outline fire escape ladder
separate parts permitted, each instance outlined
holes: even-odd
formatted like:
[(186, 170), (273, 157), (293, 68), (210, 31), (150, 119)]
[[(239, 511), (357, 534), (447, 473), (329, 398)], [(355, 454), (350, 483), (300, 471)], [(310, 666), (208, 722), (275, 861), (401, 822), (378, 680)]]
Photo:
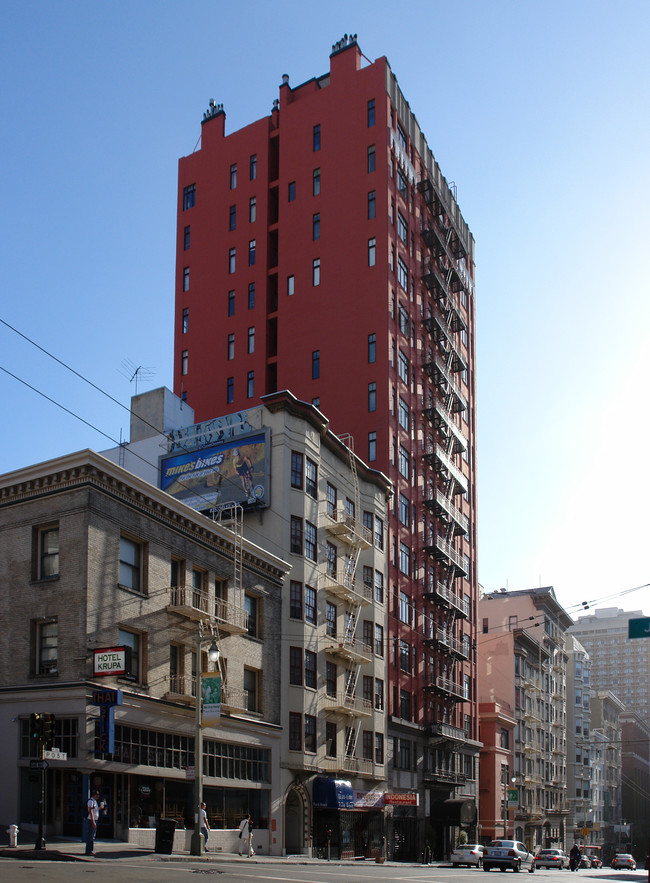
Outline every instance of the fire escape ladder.
[(345, 755), (348, 758), (353, 758), (361, 726), (360, 720), (355, 726), (350, 726), (347, 730), (346, 738)]

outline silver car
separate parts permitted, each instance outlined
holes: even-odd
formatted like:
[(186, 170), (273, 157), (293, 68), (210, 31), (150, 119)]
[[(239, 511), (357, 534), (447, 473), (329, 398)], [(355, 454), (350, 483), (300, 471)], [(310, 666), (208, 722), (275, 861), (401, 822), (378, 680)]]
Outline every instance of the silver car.
[(464, 844), (456, 847), (452, 852), (450, 858), (452, 865), (457, 866), (463, 865), (481, 867), (482, 865), (483, 855), (485, 847), (480, 844)]
[(493, 868), (498, 868), (503, 871), (509, 868), (518, 873), (522, 869), (526, 869), (532, 874), (535, 870), (535, 857), (521, 841), (503, 839), (492, 841), (485, 849), (483, 857), (483, 871), (489, 871)]

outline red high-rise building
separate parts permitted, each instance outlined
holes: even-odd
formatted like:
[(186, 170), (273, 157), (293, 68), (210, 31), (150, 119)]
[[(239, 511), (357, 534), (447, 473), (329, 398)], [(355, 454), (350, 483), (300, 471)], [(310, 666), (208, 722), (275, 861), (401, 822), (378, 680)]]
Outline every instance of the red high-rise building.
[(264, 395), (284, 388), (321, 408), (335, 433), (352, 435), (357, 453), (395, 482), (394, 504), (384, 540), (390, 553), (385, 596), (387, 630), (384, 649), (390, 666), (386, 726), (393, 750), (389, 792), (419, 791), (420, 807), (395, 807), (392, 815), (398, 852), (407, 857), (428, 840), (439, 855), (447, 849), (451, 827), (462, 822), (471, 830), (478, 793), (478, 725), (476, 682), (476, 517), (474, 239), (385, 57), (365, 66), (355, 36), (333, 46), (328, 73), (292, 89), (285, 74), (270, 115), (226, 136), (224, 107), (212, 103), (203, 118), (200, 149), (179, 161), (174, 383), (176, 393), (187, 398), (199, 420), (250, 407)]

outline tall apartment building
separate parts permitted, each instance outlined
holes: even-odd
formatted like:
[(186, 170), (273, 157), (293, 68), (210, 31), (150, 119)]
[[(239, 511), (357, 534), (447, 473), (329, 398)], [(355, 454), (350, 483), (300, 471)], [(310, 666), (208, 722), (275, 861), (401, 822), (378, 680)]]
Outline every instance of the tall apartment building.
[(594, 803), (597, 842), (603, 850), (603, 860), (607, 861), (618, 846), (618, 838), (615, 833), (615, 826), (620, 824), (622, 817), (622, 735), (621, 716), (624, 710), (624, 704), (611, 691), (597, 690), (591, 692), (591, 733), (596, 749), (601, 753), (603, 765), (602, 779), (597, 784), (600, 793)]
[(609, 690), (625, 703), (626, 710), (635, 713), (650, 726), (650, 639), (628, 639), (629, 619), (643, 618), (645, 614), (641, 611), (624, 611), (618, 608), (602, 608), (595, 610), (593, 614), (579, 617), (569, 631), (576, 637), (589, 653), (592, 662), (593, 684), (597, 690)]
[[(273, 831), (267, 832), (271, 851), (291, 854), (326, 853), (329, 839), (332, 858), (382, 855), (384, 831), (392, 826), (392, 814), (383, 811), (388, 783), (386, 739), (386, 524), (391, 485), (386, 476), (363, 463), (330, 429), (320, 410), (285, 391), (263, 397), (263, 404), (196, 424), (178, 425), (180, 402), (167, 391), (156, 390), (133, 399), (131, 444), (105, 453), (138, 472), (149, 474), (153, 462), (156, 483), (176, 497), (233, 528), (235, 533), (288, 563), (291, 569), (282, 589), (271, 600), (280, 607), (279, 619), (269, 619), (265, 610), (270, 598), (245, 596), (247, 634), (277, 649), (277, 665), (260, 674), (260, 689), (271, 680), (275, 695), (281, 753), (280, 767), (270, 772), (276, 795)], [(222, 587), (220, 601), (229, 603), (227, 586)], [(255, 706), (246, 710), (259, 714), (263, 708)]]
[(461, 808), (472, 837), (476, 832), (478, 734), (475, 649), (477, 588), (476, 512), (474, 240), (456, 202), (455, 189), (447, 183), (385, 57), (367, 65), (355, 38), (346, 37), (332, 48), (329, 72), (293, 88), (285, 74), (270, 115), (226, 136), (224, 106), (212, 102), (203, 119), (200, 148), (179, 162), (174, 391), (194, 407), (198, 420), (252, 406), (264, 395), (285, 389), (322, 410), (336, 434), (350, 434), (361, 459), (390, 476), (395, 490), (388, 522), (387, 636), (390, 781), (396, 793), (417, 792), (420, 806), (394, 806), (396, 852), (405, 858), (418, 856), (426, 838), (440, 856), (447, 850)]
[(587, 842), (602, 846), (599, 841), (593, 841), (593, 835), (600, 830), (601, 810), (600, 789), (598, 779), (602, 771), (602, 763), (598, 762), (602, 756), (602, 746), (594, 742), (591, 719), (591, 662), (588, 654), (576, 638), (566, 634), (565, 643), (567, 658), (567, 800), (568, 807), (567, 828), (567, 847)]
[[(509, 777), (512, 787), (517, 790), (517, 806), (512, 808), (514, 837), (532, 848), (565, 847), (568, 807), (566, 799), (567, 721), (567, 655), (564, 648), (565, 633), (572, 621), (557, 601), (552, 586), (527, 591), (499, 592), (483, 595), (479, 603), (481, 630), (479, 637), (479, 687), (481, 703), (498, 702), (511, 704), (515, 720), (513, 755), (514, 766)], [(505, 773), (502, 785), (505, 800)]]

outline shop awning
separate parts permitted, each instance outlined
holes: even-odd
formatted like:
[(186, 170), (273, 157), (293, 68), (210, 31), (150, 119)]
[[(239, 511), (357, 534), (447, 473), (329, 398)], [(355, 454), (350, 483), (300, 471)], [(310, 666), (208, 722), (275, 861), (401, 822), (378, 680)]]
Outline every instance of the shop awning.
[(323, 777), (316, 777), (313, 786), (313, 808), (350, 809), (354, 809), (354, 793), (350, 782), (346, 780), (340, 780)]
[(475, 823), (477, 818), (476, 803), (470, 799), (448, 799), (443, 801), (439, 801), (431, 807), (431, 816), (433, 820), (445, 822), (449, 826), (469, 826)]

